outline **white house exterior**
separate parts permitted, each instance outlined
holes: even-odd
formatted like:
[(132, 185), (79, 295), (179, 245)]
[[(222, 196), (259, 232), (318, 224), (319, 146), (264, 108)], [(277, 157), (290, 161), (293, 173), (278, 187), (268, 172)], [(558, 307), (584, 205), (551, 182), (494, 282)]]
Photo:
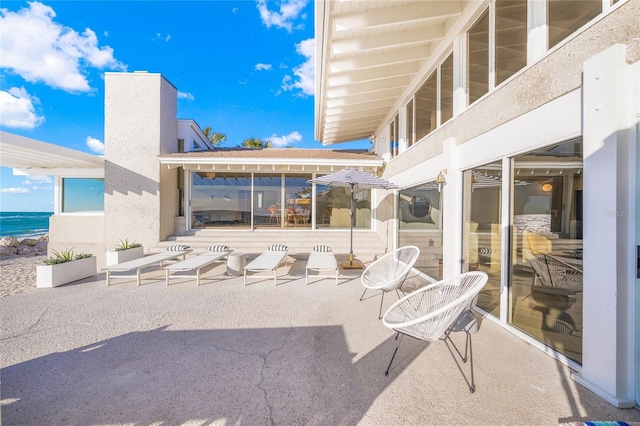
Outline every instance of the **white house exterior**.
[[(417, 267), (436, 278), (474, 269), (486, 270), (491, 277), (477, 304), (491, 319), (576, 369), (574, 379), (617, 407), (633, 407), (640, 401), (639, 252), (640, 237), (638, 192), (640, 100), (640, 1), (490, 0), (484, 1), (316, 2), (316, 138), (326, 145), (368, 138), (375, 144), (374, 151), (387, 161), (383, 176), (403, 187), (394, 207), (393, 245), (417, 244), (424, 253)], [(540, 259), (563, 266), (550, 278), (537, 270)], [(557, 285), (553, 297), (545, 280), (570, 281), (572, 285)]]

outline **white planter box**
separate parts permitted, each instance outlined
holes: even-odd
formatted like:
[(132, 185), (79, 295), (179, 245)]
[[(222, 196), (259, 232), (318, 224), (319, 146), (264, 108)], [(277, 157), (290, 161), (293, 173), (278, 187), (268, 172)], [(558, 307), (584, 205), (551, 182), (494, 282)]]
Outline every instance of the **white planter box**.
[(144, 255), (143, 247), (138, 247), (120, 251), (106, 251), (106, 266), (109, 266), (140, 258)]
[(97, 273), (97, 265), (95, 256), (54, 265), (37, 265), (37, 288), (47, 288), (54, 287), (98, 274)]

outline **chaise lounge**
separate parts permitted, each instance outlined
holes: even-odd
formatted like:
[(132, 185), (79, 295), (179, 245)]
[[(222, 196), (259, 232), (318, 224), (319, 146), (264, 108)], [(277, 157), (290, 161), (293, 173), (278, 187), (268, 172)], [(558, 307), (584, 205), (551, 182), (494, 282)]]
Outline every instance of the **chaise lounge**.
[[(317, 245), (313, 247), (306, 265), (305, 283), (308, 285), (309, 271), (316, 271), (319, 273), (314, 277), (335, 277), (336, 285), (338, 285), (338, 267), (336, 259), (331, 248), (325, 245)], [(320, 275), (321, 271), (333, 271), (333, 275)]]
[(139, 287), (141, 280), (141, 270), (144, 268), (158, 265), (162, 267), (165, 262), (174, 261), (182, 256), (184, 260), (187, 253), (191, 252), (189, 245), (176, 244), (175, 245), (169, 246), (165, 252), (158, 253), (121, 263), (109, 266), (103, 269), (106, 271), (106, 283), (109, 287), (111, 278), (111, 272), (119, 272), (136, 271), (135, 275), (118, 275), (117, 278), (131, 278), (135, 276)]
[[(222, 245), (215, 245), (208, 248), (206, 252), (182, 261), (174, 263), (164, 267), (165, 271), (166, 285), (169, 285), (170, 273), (179, 271), (183, 272), (196, 270), (196, 282), (199, 287), (200, 283), (201, 269), (210, 265), (216, 262), (222, 261), (231, 251), (228, 246)], [(174, 273), (173, 277), (193, 277), (193, 275), (177, 275)]]
[[(265, 252), (261, 254), (244, 267), (244, 284), (246, 287), (247, 281), (247, 272), (256, 272), (273, 271), (274, 284), (277, 285), (277, 269), (284, 259), (287, 266), (287, 256), (288, 246), (281, 244), (272, 244)], [(251, 275), (255, 277), (265, 277), (265, 275)]]

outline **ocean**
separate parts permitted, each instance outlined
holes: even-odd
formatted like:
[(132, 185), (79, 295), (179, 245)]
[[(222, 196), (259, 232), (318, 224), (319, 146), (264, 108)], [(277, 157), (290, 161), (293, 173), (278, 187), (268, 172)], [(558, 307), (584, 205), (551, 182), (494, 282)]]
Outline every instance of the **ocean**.
[(19, 239), (38, 237), (49, 233), (49, 217), (54, 213), (46, 212), (0, 212), (0, 237), (7, 236), (13, 236)]

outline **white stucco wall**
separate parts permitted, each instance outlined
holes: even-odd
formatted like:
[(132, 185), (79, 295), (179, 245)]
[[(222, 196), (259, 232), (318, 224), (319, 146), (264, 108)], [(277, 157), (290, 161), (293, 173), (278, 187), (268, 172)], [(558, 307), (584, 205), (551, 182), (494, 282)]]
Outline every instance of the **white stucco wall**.
[(158, 155), (177, 151), (176, 109), (177, 105), (177, 89), (159, 74), (151, 73), (105, 73), (105, 242), (107, 246), (114, 245), (121, 239), (142, 243), (145, 248), (151, 247), (173, 233), (174, 218), (177, 214), (177, 171), (160, 167)]

